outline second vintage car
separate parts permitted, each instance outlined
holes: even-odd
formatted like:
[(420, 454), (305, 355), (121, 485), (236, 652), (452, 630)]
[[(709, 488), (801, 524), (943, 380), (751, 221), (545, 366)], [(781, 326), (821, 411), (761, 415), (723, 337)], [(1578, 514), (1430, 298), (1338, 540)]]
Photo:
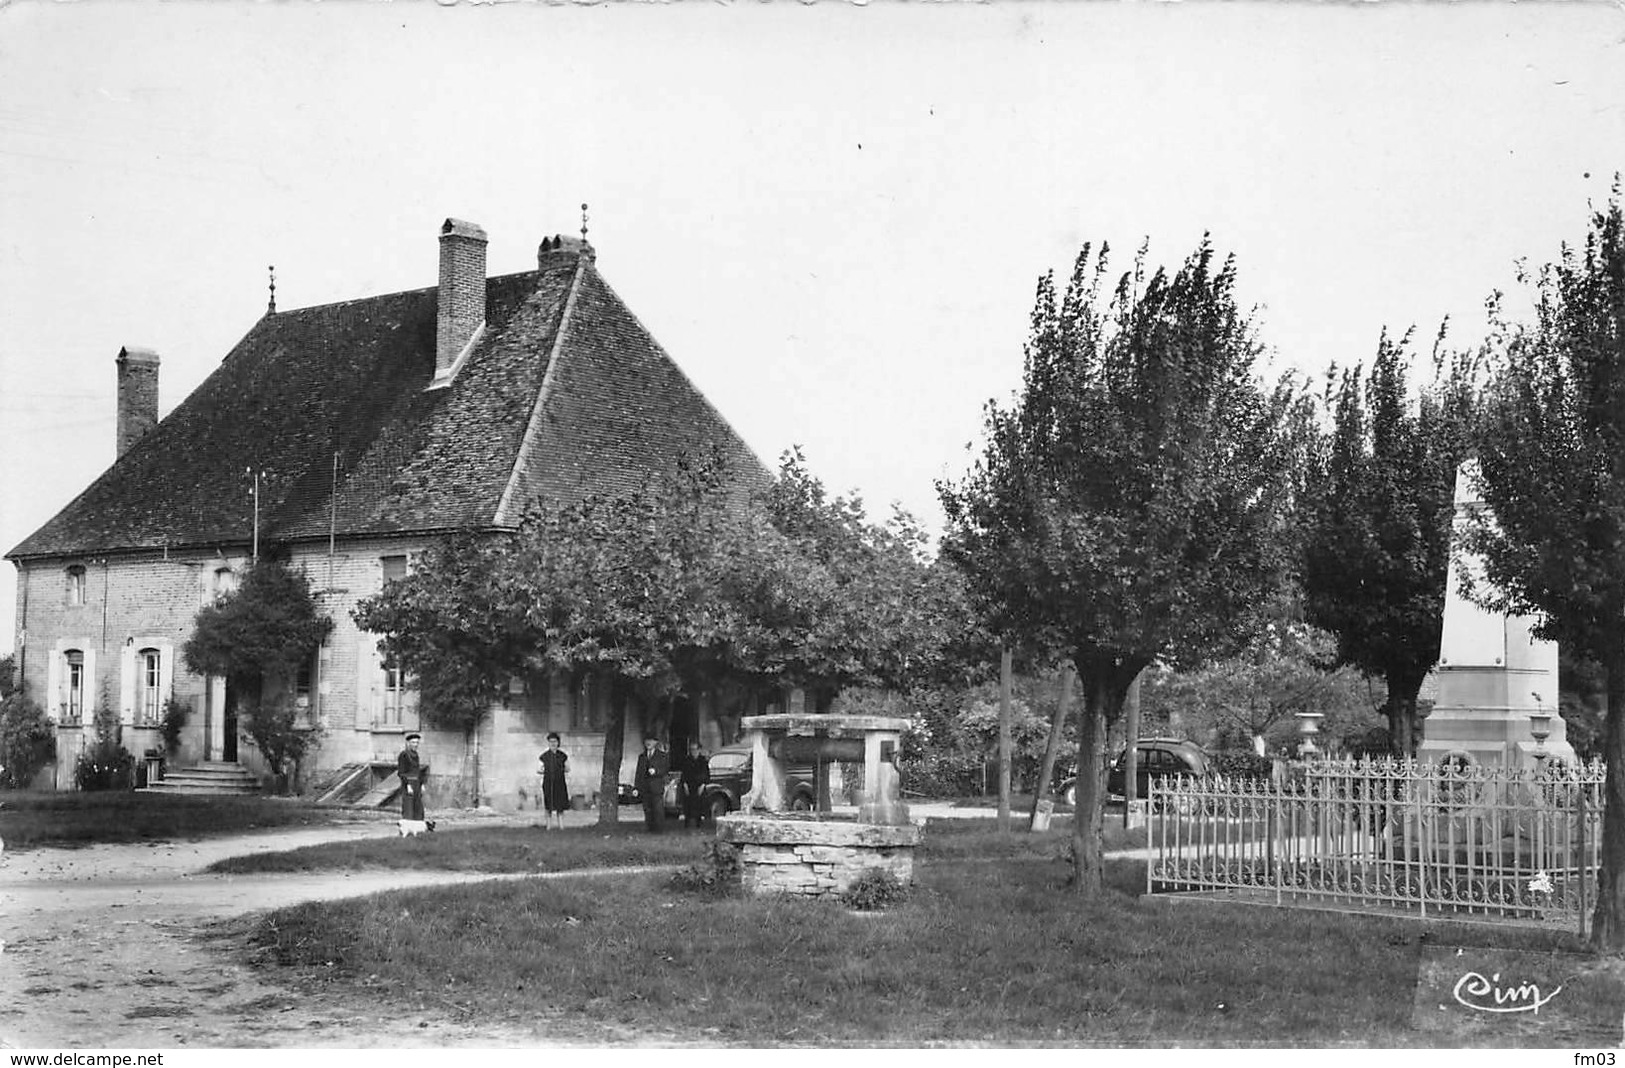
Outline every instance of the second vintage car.
[[(701, 788), (702, 810), (708, 820), (738, 810), (742, 796), (750, 791), (753, 776), (752, 751), (748, 745), (719, 747), (709, 758), (710, 777)], [(786, 808), (793, 811), (811, 811), (815, 806), (814, 769), (810, 766), (793, 766), (787, 769), (785, 784)], [(666, 811), (670, 814), (680, 814), (682, 810), (682, 790), (680, 774), (674, 771), (668, 780), (664, 797)]]

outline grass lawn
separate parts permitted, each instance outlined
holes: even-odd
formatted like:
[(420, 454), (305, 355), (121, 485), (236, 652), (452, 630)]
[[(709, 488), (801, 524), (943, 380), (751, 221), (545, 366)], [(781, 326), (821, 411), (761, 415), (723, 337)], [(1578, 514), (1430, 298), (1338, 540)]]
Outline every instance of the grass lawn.
[[(1368, 1046), (1461, 1045), (1461, 1036), (1411, 1030), (1413, 1000), (1421, 955), (1441, 945), (1492, 945), (1544, 952), (1576, 948), (1569, 937), (1545, 932), (1143, 898), (1144, 866), (1128, 860), (1108, 864), (1110, 892), (1096, 900), (1078, 898), (1066, 887), (1065, 833), (998, 835), (988, 820), (942, 820), (928, 825), (910, 900), (882, 914), (852, 914), (836, 902), (719, 897), (675, 891), (663, 872), (617, 877), (519, 881), (416, 890), (283, 909), (248, 921), (256, 958), (286, 981), (391, 1001), (403, 1010), (450, 1010), (473, 1022), (533, 1025), (581, 1040), (622, 1041), (628, 1032), (712, 1045), (1179, 1045)], [(685, 844), (694, 860), (704, 840), (674, 836), (636, 841)]]
[[(209, 865), (208, 871), (227, 874), (284, 873), (404, 868), (506, 873), (523, 873), (652, 864), (687, 864), (696, 860), (710, 832), (692, 834), (674, 829), (662, 835), (649, 835), (639, 824), (626, 823), (608, 831), (595, 826), (548, 832), (534, 827), (494, 827), (462, 829), (404, 839), (389, 837), (330, 843), (224, 859)], [(999, 834), (992, 819), (953, 819), (932, 821), (928, 850), (935, 858), (978, 860), (1013, 856), (1057, 858), (1068, 855), (1072, 820), (1058, 816), (1047, 833), (1031, 835), (1020, 822), (1008, 836)], [(1104, 834), (1107, 851), (1145, 845), (1144, 828), (1124, 832), (1120, 824), (1107, 823)]]
[(288, 799), (251, 796), (212, 796), (204, 797), (124, 791), (87, 792), (65, 791), (8, 791), (0, 795), (0, 837), (9, 851), (41, 846), (68, 846), (209, 836), (265, 828), (321, 825), (349, 819), (373, 817)]

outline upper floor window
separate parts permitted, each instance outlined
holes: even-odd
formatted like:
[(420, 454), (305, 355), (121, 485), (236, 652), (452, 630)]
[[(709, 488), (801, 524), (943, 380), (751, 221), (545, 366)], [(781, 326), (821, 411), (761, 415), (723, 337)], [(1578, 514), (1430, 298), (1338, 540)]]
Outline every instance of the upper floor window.
[(62, 710), (62, 722), (67, 723), (83, 722), (84, 700), (86, 686), (85, 667), (85, 657), (83, 651), (74, 649), (64, 651), (65, 670), (62, 675), (62, 692), (60, 696), (60, 706)]
[(216, 598), (222, 597), (234, 592), (238, 585), (238, 578), (235, 572), (229, 567), (222, 567), (215, 570), (213, 577), (213, 593)]
[(383, 581), (386, 585), (390, 582), (402, 579), (407, 575), (407, 556), (403, 555), (389, 555), (381, 557), (381, 561), (383, 576)]
[(67, 604), (73, 606), (84, 605), (86, 601), (86, 568), (81, 565), (72, 565), (66, 569), (66, 596)]

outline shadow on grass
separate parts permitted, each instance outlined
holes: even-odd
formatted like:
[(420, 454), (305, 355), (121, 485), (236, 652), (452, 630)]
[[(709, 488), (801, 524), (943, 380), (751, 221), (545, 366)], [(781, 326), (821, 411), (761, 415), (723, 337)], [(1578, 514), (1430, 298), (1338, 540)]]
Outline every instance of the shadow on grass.
[(250, 796), (195, 797), (127, 791), (85, 792), (9, 791), (0, 796), (0, 837), (8, 850), (47, 846), (65, 847), (225, 835), (242, 831), (282, 827), (314, 826), (376, 818), (373, 814), (319, 806), (291, 799)]
[[(624, 1042), (628, 1034), (674, 1035), (686, 1042), (759, 1046), (1024, 1044), (1083, 1045), (1454, 1046), (1461, 1036), (1412, 1031), (1412, 1002), (1422, 948), (1458, 941), (1545, 950), (1575, 948), (1568, 939), (1535, 932), (1225, 905), (1181, 905), (1137, 896), (1145, 877), (1142, 863), (1115, 860), (1107, 866), (1108, 890), (1096, 898), (1076, 894), (1060, 847), (1066, 836), (1001, 835), (969, 820), (929, 826), (910, 900), (879, 915), (852, 915), (837, 902), (684, 894), (664, 874), (507, 882), (406, 891), (284, 909), (253, 920), (246, 936), (257, 960), (283, 980), (387, 1001), (404, 1010), (451, 1011), (471, 1021), (561, 1028), (605, 1043)], [(673, 845), (673, 841), (629, 838), (610, 847)], [(704, 839), (683, 842), (695, 859)]]
[(676, 831), (654, 835), (633, 824), (606, 830), (595, 826), (548, 832), (534, 827), (487, 827), (452, 830), (407, 838), (383, 837), (321, 844), (293, 849), (222, 859), (204, 870), (219, 873), (300, 873), (353, 870), (439, 870), (510, 874), (691, 862), (711, 835)]

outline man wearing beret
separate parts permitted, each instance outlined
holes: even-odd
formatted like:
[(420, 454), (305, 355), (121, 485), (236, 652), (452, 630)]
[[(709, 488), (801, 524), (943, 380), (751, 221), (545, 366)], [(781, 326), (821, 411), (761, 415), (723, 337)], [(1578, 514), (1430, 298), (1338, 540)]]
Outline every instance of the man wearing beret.
[(407, 820), (425, 822), (428, 830), (435, 829), (433, 823), (425, 820), (423, 792), (429, 770), (428, 765), (422, 763), (418, 753), (421, 735), (414, 731), (405, 735), (405, 747), (398, 756), (397, 769), (403, 786), (402, 803), (402, 819)]

